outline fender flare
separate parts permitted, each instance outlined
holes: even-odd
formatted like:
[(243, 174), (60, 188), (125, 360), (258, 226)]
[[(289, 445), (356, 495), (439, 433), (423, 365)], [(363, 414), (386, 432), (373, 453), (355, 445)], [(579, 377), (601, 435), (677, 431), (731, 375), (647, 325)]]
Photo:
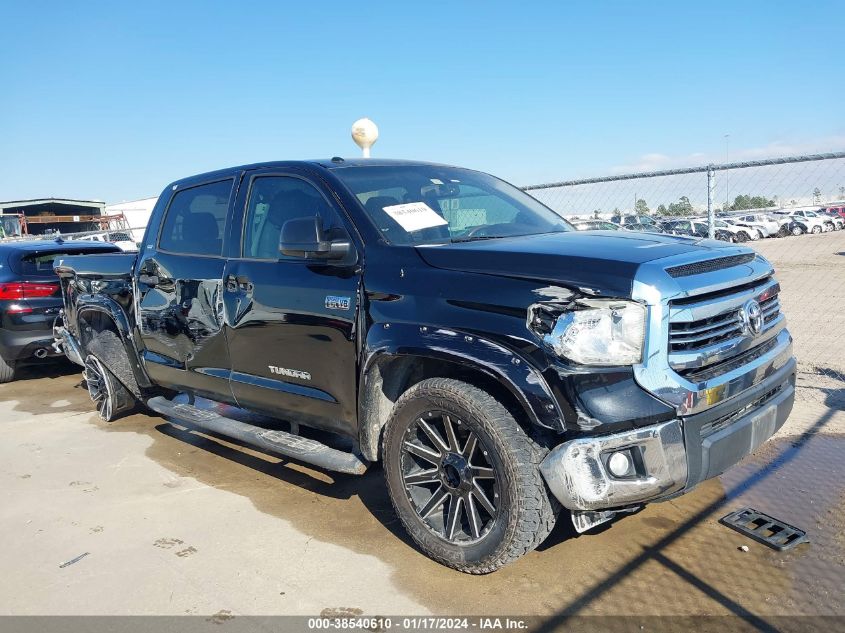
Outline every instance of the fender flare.
[(367, 457), (374, 460), (378, 450), (377, 446), (385, 411), (374, 419), (367, 408), (379, 406), (370, 393), (372, 387), (374, 367), (386, 358), (417, 357), (454, 363), (485, 374), (513, 395), (533, 425), (560, 432), (564, 431), (563, 416), (551, 391), (541, 372), (523, 356), (499, 343), (471, 333), (436, 327), (412, 324), (378, 324), (371, 327), (367, 335), (361, 366), (358, 401), (360, 426), (359, 437), (361, 447)]
[[(153, 386), (147, 375), (140, 358), (135, 342), (128, 316), (122, 306), (108, 296), (95, 294), (85, 294), (80, 296), (77, 302), (76, 313), (77, 329), (79, 322), (86, 313), (96, 312), (104, 314), (114, 323), (117, 333), (130, 362), (130, 366), (139, 387), (146, 388)], [(81, 330), (78, 337), (82, 338)]]

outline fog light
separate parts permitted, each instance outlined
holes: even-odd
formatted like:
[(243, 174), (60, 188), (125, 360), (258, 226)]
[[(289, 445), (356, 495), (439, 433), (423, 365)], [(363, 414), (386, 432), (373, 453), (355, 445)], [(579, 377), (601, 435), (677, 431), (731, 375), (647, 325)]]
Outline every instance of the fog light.
[(624, 477), (633, 473), (633, 463), (628, 451), (620, 451), (618, 452), (614, 452), (609, 458), (607, 464), (608, 469), (613, 476), (618, 477)]

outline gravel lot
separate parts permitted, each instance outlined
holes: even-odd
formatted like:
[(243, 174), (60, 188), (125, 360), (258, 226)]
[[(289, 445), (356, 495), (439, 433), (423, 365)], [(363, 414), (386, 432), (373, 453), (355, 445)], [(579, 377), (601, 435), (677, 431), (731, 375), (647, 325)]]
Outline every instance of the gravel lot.
[[(73, 365), (34, 366), (17, 382), (0, 387), (0, 421), (5, 435), (0, 447), (0, 539), (4, 572), (0, 577), (0, 614), (218, 614), (321, 614), (347, 608), (365, 614), (540, 614), (554, 623), (567, 614), (735, 614), (745, 618), (798, 614), (845, 614), (845, 390), (840, 311), (845, 295), (845, 231), (755, 244), (778, 267), (784, 303), (800, 362), (799, 392), (793, 416), (777, 437), (728, 473), (671, 502), (654, 505), (587, 535), (576, 536), (563, 520), (540, 550), (491, 576), (471, 577), (443, 568), (416, 551), (393, 516), (378, 467), (360, 478), (329, 474), (256, 452), (224, 439), (191, 432), (141, 412), (107, 426), (97, 420)], [(781, 554), (717, 524), (719, 516), (748, 505), (809, 530), (811, 543)]]

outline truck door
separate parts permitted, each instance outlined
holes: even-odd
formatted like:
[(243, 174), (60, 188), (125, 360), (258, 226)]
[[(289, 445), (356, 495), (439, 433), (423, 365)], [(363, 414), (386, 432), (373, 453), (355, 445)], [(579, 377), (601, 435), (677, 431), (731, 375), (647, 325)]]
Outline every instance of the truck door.
[(316, 182), (296, 173), (265, 173), (256, 173), (241, 185), (236, 209), (241, 218), (242, 247), (238, 257), (230, 257), (225, 274), (224, 297), (228, 341), (232, 366), (231, 385), (239, 405), (277, 417), (349, 435), (355, 433), (357, 414), (357, 358), (356, 331), (357, 299), (360, 271), (357, 265), (343, 265), (282, 255), (279, 250), (281, 229), (286, 220), (320, 215), (328, 239), (349, 237), (351, 229), (337, 205)]
[(155, 383), (175, 389), (188, 389), (199, 395), (223, 401), (233, 401), (229, 384), (230, 360), (224, 332), (222, 281), (225, 267), (224, 242), (232, 204), (234, 178), (181, 187), (172, 194), (162, 215), (154, 215), (149, 228), (160, 227), (159, 235), (147, 237), (136, 268), (137, 321), (143, 346), (142, 356), (148, 373)]

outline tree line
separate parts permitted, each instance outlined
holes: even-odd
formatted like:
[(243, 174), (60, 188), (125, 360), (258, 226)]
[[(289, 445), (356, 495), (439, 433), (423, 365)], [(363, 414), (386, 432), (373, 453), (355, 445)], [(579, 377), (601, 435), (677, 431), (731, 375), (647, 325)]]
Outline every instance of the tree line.
[[(738, 211), (776, 206), (775, 200), (761, 195), (740, 194), (736, 196), (732, 203), (716, 209), (718, 211)], [(655, 213), (660, 216), (685, 216), (694, 215), (696, 212), (688, 196), (681, 196), (678, 200), (667, 205), (661, 204), (655, 209)], [(635, 212), (640, 215), (650, 214), (650, 209), (645, 199), (636, 199)]]

